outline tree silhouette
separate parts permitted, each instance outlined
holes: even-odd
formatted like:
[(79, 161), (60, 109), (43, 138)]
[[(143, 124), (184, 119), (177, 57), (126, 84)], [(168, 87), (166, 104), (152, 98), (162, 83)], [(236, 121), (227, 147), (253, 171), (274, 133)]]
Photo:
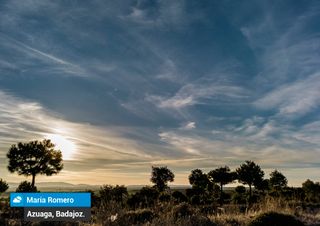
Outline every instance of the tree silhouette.
[(99, 193), (101, 203), (104, 207), (109, 206), (110, 206), (111, 201), (115, 201), (114, 202), (122, 205), (124, 204), (124, 200), (127, 198), (128, 194), (127, 188), (123, 185), (119, 186), (119, 185), (114, 186), (110, 185), (104, 185), (100, 188)]
[(308, 179), (302, 184), (302, 188), (306, 194), (307, 197), (309, 201), (315, 202), (319, 202), (320, 200), (320, 183), (318, 182), (314, 182), (309, 179)]
[(7, 183), (5, 182), (7, 181), (3, 181), (5, 180), (0, 179), (0, 193), (2, 193), (6, 191), (9, 187)]
[(113, 189), (112, 194), (113, 192), (113, 198), (117, 203), (121, 203), (122, 206), (123, 204), (125, 199), (128, 195), (128, 191), (126, 187), (124, 185), (118, 186), (120, 185), (116, 185)]
[(152, 167), (151, 182), (155, 184), (155, 186), (158, 190), (160, 192), (164, 191), (168, 186), (167, 185), (168, 182), (173, 182), (175, 177), (172, 171), (166, 167)]
[(159, 192), (157, 188), (146, 186), (144, 186), (136, 193), (138, 196), (140, 200), (140, 206), (144, 208), (153, 206), (158, 198), (160, 193)]
[(236, 174), (233, 172), (231, 172), (229, 167), (228, 166), (224, 166), (211, 171), (208, 174), (209, 178), (211, 178), (212, 182), (217, 183), (220, 185), (220, 203), (222, 206), (223, 202), (223, 186), (234, 181), (236, 178)]
[(249, 196), (251, 199), (252, 193), (252, 186), (255, 186), (262, 182), (264, 176), (264, 172), (261, 170), (260, 166), (256, 164), (252, 161), (246, 161), (245, 163), (241, 165), (238, 169), (236, 169), (238, 181), (249, 186)]
[(172, 194), (172, 198), (173, 198), (175, 202), (179, 203), (183, 202), (187, 202), (188, 199), (187, 198), (182, 192), (178, 191), (174, 191)]
[(244, 186), (240, 185), (236, 187), (234, 191), (235, 191), (232, 196), (232, 202), (236, 204), (245, 204), (246, 202), (246, 198), (245, 194), (246, 192), (246, 188)]
[(31, 183), (27, 181), (24, 181), (20, 183), (16, 190), (16, 192), (37, 192), (37, 188), (36, 186), (32, 186), (32, 184)]
[(9, 161), (8, 170), (12, 173), (17, 172), (19, 175), (32, 176), (32, 186), (36, 185), (35, 184), (35, 179), (36, 175), (40, 174), (44, 174), (50, 176), (57, 173), (62, 170), (63, 166), (62, 161), (62, 156), (61, 151), (54, 149), (55, 145), (48, 139), (44, 139), (43, 141), (32, 141), (28, 143), (22, 143), (20, 142), (16, 145), (12, 145), (7, 155)]
[(270, 190), (270, 180), (268, 179), (264, 179), (262, 180), (258, 183), (255, 184), (255, 188), (263, 192), (264, 193), (266, 191)]
[(186, 190), (186, 194), (190, 200), (192, 204), (198, 205), (199, 204), (204, 204), (212, 201), (212, 193), (214, 192), (215, 188), (214, 184), (209, 180), (208, 175), (202, 172), (202, 170), (198, 169), (194, 169), (189, 176), (189, 182), (192, 186), (192, 189), (188, 189)]
[(190, 175), (189, 176), (189, 182), (192, 186), (193, 189), (198, 189), (202, 191), (206, 190), (208, 186), (210, 183), (209, 179), (207, 174), (203, 173), (202, 170), (198, 169), (193, 169), (195, 170), (192, 170)]
[(271, 186), (275, 189), (280, 189), (286, 187), (288, 182), (286, 177), (280, 172), (276, 170), (274, 170), (274, 171), (270, 173), (270, 179), (269, 181)]

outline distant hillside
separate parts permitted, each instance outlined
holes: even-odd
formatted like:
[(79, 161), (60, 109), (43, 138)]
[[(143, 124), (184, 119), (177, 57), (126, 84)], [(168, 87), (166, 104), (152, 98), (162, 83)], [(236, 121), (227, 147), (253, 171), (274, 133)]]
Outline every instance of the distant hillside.
[[(75, 184), (64, 182), (40, 182), (35, 184), (40, 191), (76, 191), (91, 190), (95, 191), (99, 189), (102, 185), (97, 185), (79, 184)], [(147, 185), (128, 185), (127, 188), (129, 191), (132, 190), (138, 190), (142, 188), (142, 187)], [(15, 191), (19, 184), (20, 183), (9, 182), (9, 192), (11, 191)], [(170, 185), (171, 189), (186, 189), (191, 187), (187, 185)]]
[[(63, 182), (40, 182), (35, 184), (40, 191), (74, 191), (79, 190), (77, 191), (86, 190), (98, 190), (100, 187), (100, 185), (96, 185), (78, 184), (74, 184)], [(20, 183), (10, 183), (9, 181), (9, 191), (15, 191), (19, 184)]]

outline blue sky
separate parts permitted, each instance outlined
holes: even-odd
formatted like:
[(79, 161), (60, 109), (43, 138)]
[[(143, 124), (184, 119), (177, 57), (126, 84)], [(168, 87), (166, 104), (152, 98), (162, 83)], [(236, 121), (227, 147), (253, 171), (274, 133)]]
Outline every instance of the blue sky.
[(308, 178), (319, 181), (320, 161), (320, 32), (320, 1), (194, 1), (190, 0), (82, 1), (17, 0), (7, 1), (0, 0), (0, 176), (9, 181), (20, 181), (24, 178), (8, 173), (6, 169), (7, 161), (5, 155), (12, 143), (59, 136), (64, 146), (72, 144), (71, 150), (61, 150), (66, 154), (65, 169), (53, 178), (39, 177), (43, 181), (53, 180), (58, 181), (67, 180), (74, 183), (148, 184), (151, 165), (166, 165), (176, 173), (176, 184), (186, 184), (188, 175), (193, 168), (200, 168), (206, 171), (228, 164), (233, 170), (245, 160), (255, 160), (268, 173), (275, 168), (283, 172), (292, 185), (298, 185)]

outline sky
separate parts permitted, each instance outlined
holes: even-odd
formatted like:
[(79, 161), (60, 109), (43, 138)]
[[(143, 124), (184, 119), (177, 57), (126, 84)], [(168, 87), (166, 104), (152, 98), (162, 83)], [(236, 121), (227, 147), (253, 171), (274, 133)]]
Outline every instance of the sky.
[(57, 175), (51, 177), (39, 176), (35, 181), (61, 181), (73, 183), (100, 184), (149, 184), (151, 166), (168, 166), (175, 174), (175, 184), (188, 184), (188, 176), (192, 169), (199, 168), (206, 172), (226, 164), (233, 170), (246, 160), (253, 160), (264, 170), (267, 178), (272, 170), (279, 169), (288, 179), (290, 185), (299, 186), (307, 178), (320, 182), (320, 2), (316, 0), (253, 1), (211, 0), (116, 0), (112, 1), (94, 0), (90, 1), (12, 0), (0, 0), (0, 177), (10, 182), (19, 182), (27, 178), (8, 172), (6, 154), (12, 144), (47, 138), (52, 139), (64, 155), (64, 169)]

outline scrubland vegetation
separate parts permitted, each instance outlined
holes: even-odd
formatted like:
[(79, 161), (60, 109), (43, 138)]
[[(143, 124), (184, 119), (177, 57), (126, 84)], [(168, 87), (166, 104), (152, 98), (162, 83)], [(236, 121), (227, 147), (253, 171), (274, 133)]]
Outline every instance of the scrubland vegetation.
[[(173, 190), (168, 186), (168, 182), (174, 181), (174, 173), (166, 167), (153, 167), (150, 180), (155, 184), (151, 186), (146, 186), (135, 192), (129, 192), (125, 186), (104, 185), (97, 191), (90, 191), (92, 195), (92, 217), (91, 222), (24, 222), (19, 219), (22, 211), (8, 207), (8, 200), (3, 199), (1, 203), (1, 225), (83, 225), (109, 226), (143, 225), (147, 226), (166, 225), (173, 225), (186, 226), (190, 225), (227, 226), (243, 226), (286, 225), (290, 226), (311, 225), (320, 225), (320, 184), (307, 179), (299, 188), (288, 187), (286, 177), (280, 172), (276, 170), (270, 174), (270, 179), (264, 179), (264, 173), (258, 165), (251, 161), (247, 161), (233, 172), (227, 167), (221, 167), (206, 173), (199, 169), (192, 170), (189, 176), (189, 181), (192, 187), (188, 189)], [(36, 187), (24, 180), (16, 191), (32, 192), (37, 191)], [(248, 186), (238, 186), (232, 189), (221, 189), (223, 185), (229, 184), (236, 180)], [(8, 189), (7, 183), (1, 179), (0, 186), (2, 192)]]

